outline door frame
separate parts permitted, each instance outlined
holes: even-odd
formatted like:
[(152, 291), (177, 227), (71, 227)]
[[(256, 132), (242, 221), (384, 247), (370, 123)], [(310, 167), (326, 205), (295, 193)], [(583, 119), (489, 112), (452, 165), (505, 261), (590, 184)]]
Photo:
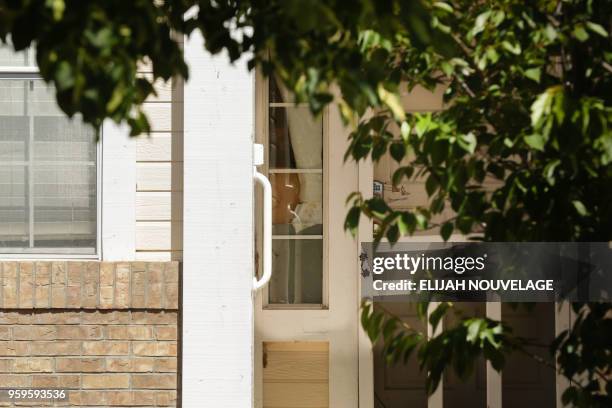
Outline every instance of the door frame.
[[(344, 219), (347, 209), (345, 202), (347, 195), (358, 189), (357, 165), (349, 161), (344, 164), (344, 154), (348, 146), (348, 130), (342, 123), (337, 107), (331, 105), (324, 114), (323, 127), (323, 220), (324, 224), (323, 277), (323, 305), (299, 305), (286, 307), (266, 305), (263, 298), (268, 294), (267, 290), (260, 291), (254, 299), (255, 331), (254, 367), (255, 383), (254, 399), (256, 408), (263, 408), (263, 343), (296, 341), (305, 342), (327, 342), (329, 346), (329, 408), (353, 408), (358, 406), (359, 385), (358, 378), (358, 308), (359, 304), (358, 285), (358, 241), (343, 229)], [(256, 74), (255, 99), (255, 116), (256, 142), (265, 142), (268, 123), (268, 82), (259, 70)], [(256, 212), (256, 231), (261, 231), (261, 217)], [(256, 204), (255, 209), (262, 208)]]

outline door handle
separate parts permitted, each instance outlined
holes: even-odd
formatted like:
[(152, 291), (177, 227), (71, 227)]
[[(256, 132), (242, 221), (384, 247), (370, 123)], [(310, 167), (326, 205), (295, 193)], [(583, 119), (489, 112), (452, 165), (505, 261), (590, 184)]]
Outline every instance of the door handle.
[(253, 291), (257, 291), (264, 287), (269, 282), (272, 275), (272, 196), (272, 188), (269, 179), (257, 170), (256, 166), (263, 164), (263, 145), (254, 144), (254, 156), (253, 177), (255, 182), (260, 184), (263, 190), (263, 219), (262, 260), (262, 265), (263, 275), (258, 281), (257, 277), (253, 277)]

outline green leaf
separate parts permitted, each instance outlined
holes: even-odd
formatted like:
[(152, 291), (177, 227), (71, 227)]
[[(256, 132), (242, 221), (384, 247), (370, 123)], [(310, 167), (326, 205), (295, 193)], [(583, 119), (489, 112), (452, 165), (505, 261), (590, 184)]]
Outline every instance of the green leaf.
[(605, 38), (608, 38), (608, 33), (603, 26), (600, 25), (596, 23), (588, 21), (586, 24), (587, 28), (588, 28), (593, 32)]
[(416, 306), (417, 316), (424, 322), (426, 322), (427, 312), (427, 311), (429, 307), (429, 302), (427, 301), (421, 301), (423, 302), (418, 302)]
[(545, 115), (547, 115), (551, 112), (551, 108), (554, 97), (557, 92), (561, 91), (561, 88), (558, 86), (554, 86), (549, 88), (544, 92), (539, 95), (535, 100), (531, 106), (531, 123), (534, 128), (540, 125)]
[(518, 42), (513, 44), (507, 40), (503, 40), (505, 41), (502, 41), (502, 47), (511, 53), (515, 55), (520, 55), (521, 53), (521, 46)]
[(445, 11), (449, 13), (453, 13), (454, 10), (453, 10), (452, 6), (447, 3), (443, 2), (435, 2), (434, 1), (433, 6), (437, 8)]
[(468, 133), (459, 135), (457, 141), (459, 145), (460, 146), (466, 151), (472, 155), (475, 151), (477, 145), (477, 141), (475, 135), (471, 132)]
[(399, 228), (397, 224), (389, 227), (386, 234), (387, 238), (391, 244), (397, 242), (400, 236)]
[(449, 302), (442, 302), (430, 313), (429, 318), (429, 322), (432, 326), (432, 331), (435, 332), (440, 321), (445, 315), (450, 306)]
[(344, 229), (350, 231), (352, 235), (355, 235), (358, 226), (361, 213), (361, 208), (354, 206), (349, 211), (345, 219)]
[(440, 231), (441, 237), (442, 237), (444, 241), (449, 241), (448, 240), (452, 234), (454, 227), (452, 222), (448, 222), (444, 224), (443, 224)]
[(491, 19), (493, 23), (496, 27), (500, 25), (505, 19), (506, 15), (504, 11), (497, 10), (492, 13), (492, 17)]
[(558, 35), (556, 28), (551, 24), (547, 24), (545, 28), (544, 29), (544, 34), (546, 38), (547, 38), (549, 42), (552, 42), (557, 39)]
[(478, 339), (481, 328), (485, 323), (482, 319), (478, 318), (474, 318), (469, 320), (464, 323), (467, 325), (467, 335), (466, 340), (471, 343), (475, 343)]
[(493, 47), (487, 47), (486, 51), (486, 55), (489, 60), (493, 63), (495, 64), (499, 59), (499, 55), (495, 48)]
[(411, 131), (411, 127), (409, 123), (405, 121), (403, 122), (402, 123), (400, 129), (401, 136), (405, 143), (408, 143)]
[(485, 26), (491, 14), (491, 11), (486, 11), (477, 16), (474, 26), (470, 32), (471, 36), (474, 36), (478, 34), (483, 31), (484, 31)]
[(413, 213), (403, 212), (397, 221), (398, 228), (402, 236), (411, 235), (415, 231), (416, 227), (416, 218)]
[(540, 66), (535, 68), (531, 68), (526, 70), (524, 74), (525, 76), (526, 77), (538, 83), (540, 83), (541, 77), (541, 70)]
[(431, 197), (439, 187), (439, 184), (436, 176), (432, 174), (430, 174), (427, 179), (425, 185), (427, 194)]
[(342, 119), (344, 124), (354, 123), (356, 121), (357, 117), (356, 113), (344, 100), (340, 100), (338, 104)]
[(555, 172), (556, 168), (560, 165), (561, 161), (558, 159), (554, 159), (545, 166), (543, 171), (544, 175), (544, 176), (550, 185), (554, 185), (556, 180), (555, 179)]
[(578, 25), (574, 28), (573, 32), (573, 36), (578, 40), (581, 42), (585, 42), (589, 39), (589, 35), (585, 29), (583, 25)]
[(562, 397), (562, 401), (563, 405), (569, 405), (572, 403), (576, 402), (580, 397), (579, 398), (579, 393), (577, 387), (572, 386), (567, 388), (563, 391)]
[(430, 126), (432, 121), (432, 117), (430, 113), (426, 113), (428, 114), (421, 115), (417, 115), (417, 121), (415, 126), (415, 130), (418, 137), (421, 138), (428, 130)]
[(52, 9), (53, 14), (53, 18), (56, 22), (62, 19), (66, 6), (64, 0), (46, 0), (46, 5)]
[(392, 180), (393, 185), (396, 186), (400, 185), (404, 177), (409, 179), (412, 175), (415, 169), (411, 166), (405, 166), (399, 168), (393, 173)]
[(397, 319), (393, 318), (388, 318), (383, 326), (382, 332), (383, 338), (387, 339), (388, 338), (394, 334), (397, 329)]
[(369, 327), (370, 315), (371, 303), (368, 303), (364, 302), (363, 304), (362, 302), (361, 320), (361, 324), (363, 328), (367, 330), (368, 325)]
[(574, 207), (580, 216), (586, 217), (587, 216), (590, 214), (589, 212), (581, 201), (577, 200), (573, 200), (572, 203)]
[(58, 90), (61, 91), (68, 89), (74, 86), (75, 80), (73, 69), (69, 63), (65, 61), (61, 61), (58, 65), (55, 74), (55, 85)]
[(544, 151), (545, 141), (544, 137), (540, 134), (535, 134), (529, 135), (524, 137), (524, 139), (527, 145), (528, 145), (532, 148), (539, 151)]
[(447, 61), (442, 61), (440, 67), (444, 73), (447, 77), (450, 77), (454, 71), (454, 66), (450, 63)]
[(381, 219), (385, 217), (390, 208), (387, 204), (383, 199), (378, 197), (374, 197), (366, 201), (367, 209), (371, 212), (374, 217)]
[(402, 161), (405, 156), (406, 150), (405, 145), (402, 143), (392, 143), (390, 146), (389, 150), (391, 155), (394, 160), (398, 162), (398, 163)]
[(401, 121), (405, 121), (405, 113), (397, 94), (387, 91), (381, 84), (377, 89), (378, 95), (382, 102), (390, 109), (394, 116), (396, 120)]
[(428, 223), (428, 217), (422, 213), (421, 212), (417, 212), (415, 215), (418, 227), (421, 229), (427, 229)]
[(111, 98), (107, 104), (106, 106), (107, 112), (111, 113), (112, 112), (120, 105), (124, 98), (124, 89), (120, 87), (116, 87), (113, 93)]
[(434, 214), (438, 214), (442, 212), (444, 210), (446, 202), (445, 196), (443, 194), (439, 194), (431, 201), (430, 208), (431, 212)]

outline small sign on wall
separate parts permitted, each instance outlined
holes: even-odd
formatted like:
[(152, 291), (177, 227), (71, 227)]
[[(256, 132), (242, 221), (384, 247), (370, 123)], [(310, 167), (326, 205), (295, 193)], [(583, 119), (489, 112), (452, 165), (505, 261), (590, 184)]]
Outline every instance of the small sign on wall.
[(378, 181), (375, 180), (373, 183), (373, 193), (374, 197), (378, 197), (382, 199), (384, 199), (384, 185), (382, 182)]

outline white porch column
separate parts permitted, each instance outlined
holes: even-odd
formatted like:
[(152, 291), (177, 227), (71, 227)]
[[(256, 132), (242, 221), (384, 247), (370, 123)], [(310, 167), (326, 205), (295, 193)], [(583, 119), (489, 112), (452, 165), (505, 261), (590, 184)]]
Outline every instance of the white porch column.
[(253, 255), (253, 222), (252, 135), (254, 127), (254, 81), (243, 60), (231, 66), (226, 55), (212, 57), (205, 51), (201, 34), (193, 33), (185, 42), (185, 55), (190, 67), (190, 78), (184, 88), (184, 198), (182, 362), (182, 403), (185, 408), (224, 407), (250, 408), (253, 403), (253, 311), (251, 294), (254, 262)]

